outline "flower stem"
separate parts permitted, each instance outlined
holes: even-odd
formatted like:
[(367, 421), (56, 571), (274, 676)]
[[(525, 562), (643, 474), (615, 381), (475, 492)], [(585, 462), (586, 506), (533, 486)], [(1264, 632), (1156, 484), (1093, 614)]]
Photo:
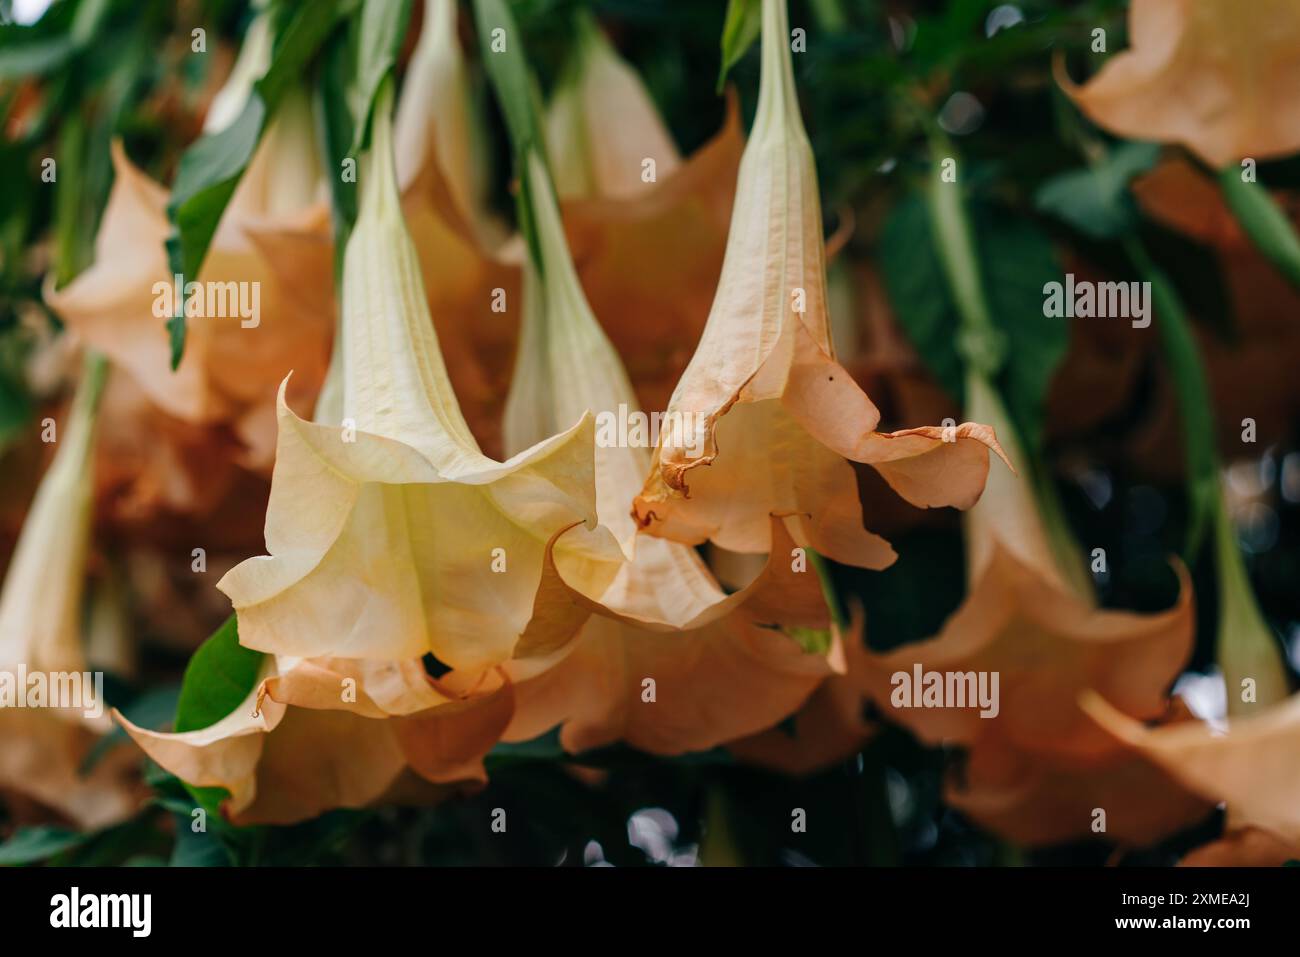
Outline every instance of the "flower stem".
[(981, 406), (991, 409), (1000, 440), (1017, 467), (1027, 470), (1032, 507), (1023, 516), (1025, 531), (1041, 536), (1054, 563), (1057, 577), (1087, 602), (1095, 600), (1092, 583), (1080, 561), (1080, 550), (1065, 520), (1042, 464), (1031, 459), (1030, 444), (1019, 435), (994, 382), (1006, 358), (1006, 337), (994, 323), (974, 242), (974, 234), (958, 182), (943, 179), (945, 161), (952, 161), (954, 171), (961, 167), (954, 145), (937, 125), (927, 123), (933, 168), (927, 194), (933, 240), (960, 318), (956, 346), (966, 368), (968, 409), (974, 402), (973, 396), (978, 392)]
[(825, 601), (833, 622), (842, 632), (846, 631), (849, 625), (849, 620), (839, 599), (827, 561), (818, 553), (811, 548), (807, 548), (806, 553), (810, 563), (818, 576)]
[[(1225, 680), (1228, 714), (1234, 716), (1252, 713), (1259, 708), (1285, 699), (1289, 693), (1286, 669), (1278, 643), (1256, 600), (1222, 495), (1216, 497), (1214, 512), (1214, 533), (1218, 578), (1219, 613), (1217, 659)], [(1244, 684), (1248, 681), (1254, 682), (1253, 695), (1248, 695)]]
[(994, 325), (975, 249), (973, 232), (963, 199), (959, 180), (945, 180), (945, 167), (954, 171), (960, 167), (953, 143), (935, 126), (930, 131), (932, 168), (927, 195), (933, 237), (959, 313), (958, 350), (968, 369), (992, 380), (1005, 362), (1006, 348), (1005, 336)]
[(1185, 309), (1173, 284), (1152, 260), (1139, 240), (1131, 234), (1123, 240), (1126, 252), (1143, 279), (1151, 284), (1152, 297), (1165, 356), (1177, 395), (1182, 422), (1189, 514), (1183, 552), (1184, 560), (1192, 564), (1198, 554), (1213, 514), (1218, 493), (1218, 461), (1214, 443), (1214, 424), (1206, 375)]
[(1282, 272), (1293, 285), (1300, 287), (1300, 239), (1283, 211), (1261, 183), (1244, 181), (1240, 168), (1229, 166), (1217, 175), (1224, 199), (1240, 225), (1259, 251)]
[[(1181, 411), (1188, 472), (1189, 525), (1183, 552), (1189, 565), (1198, 554), (1207, 530), (1213, 533), (1217, 566), (1219, 599), (1218, 660), (1226, 682), (1229, 714), (1240, 714), (1251, 710), (1251, 706), (1279, 701), (1288, 694), (1285, 665), (1273, 633), (1257, 604), (1224, 501), (1218, 458), (1213, 439), (1214, 423), (1205, 371), (1183, 305), (1174, 286), (1150, 258), (1139, 241), (1131, 235), (1125, 239), (1126, 250), (1145, 281), (1150, 281), (1166, 359), (1171, 369)], [(1253, 679), (1255, 688), (1254, 700), (1243, 701), (1242, 680)]]

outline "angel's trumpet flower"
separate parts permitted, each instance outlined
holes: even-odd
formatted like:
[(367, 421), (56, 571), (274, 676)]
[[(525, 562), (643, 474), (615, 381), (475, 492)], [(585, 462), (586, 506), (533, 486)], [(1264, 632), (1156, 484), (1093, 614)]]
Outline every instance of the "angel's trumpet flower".
[(510, 689), (499, 681), (490, 687), (477, 680), (472, 688), (450, 676), (435, 685), (417, 660), (403, 663), (267, 656), (255, 687), (227, 716), (208, 727), (165, 734), (138, 727), (115, 712), (115, 717), (151, 759), (192, 786), (226, 790), (221, 812), (238, 825), (295, 823), (337, 808), (358, 808), (404, 797), (432, 800), (447, 792), (454, 782), (486, 781), (482, 757), (498, 740), (513, 711)]
[(632, 198), (646, 193), (646, 183), (675, 174), (683, 159), (639, 76), (612, 48), (590, 15), (579, 15), (575, 48), (550, 102), (546, 118), (546, 135), (558, 193), (561, 198), (587, 197)]
[(577, 640), (546, 659), (509, 664), (518, 708), (505, 737), (524, 740), (562, 723), (561, 740), (568, 751), (579, 751), (621, 740), (649, 752), (672, 753), (702, 749), (769, 727), (796, 709), (827, 673), (843, 666), (838, 634), (823, 631), (819, 648), (802, 648), (795, 629), (826, 629), (828, 617), (816, 572), (791, 561), (792, 546), (781, 520), (771, 519), (776, 548), (769, 564), (752, 584), (728, 597), (691, 547), (641, 535), (627, 510), (649, 463), (649, 433), (623, 366), (584, 298), (565, 240), (551, 184), (539, 156), (530, 152), (526, 161), (542, 263), (527, 266), (524, 335), (507, 410), (506, 435), (511, 448), (521, 448), (560, 431), (592, 410), (597, 412), (596, 484), (599, 521), (618, 537), (629, 557), (612, 583), (598, 591), (573, 583), (595, 611)]
[(1295, 799), (1300, 780), (1300, 695), (1293, 695), (1256, 716), (1230, 719), (1226, 734), (1202, 724), (1150, 729), (1141, 725), (1096, 694), (1085, 698), (1084, 708), (1103, 727), (1127, 742), (1177, 781), (1208, 802), (1226, 802), (1226, 836), (1203, 850), (1205, 861), (1229, 865), (1280, 864), (1300, 856), (1300, 814)]
[[(116, 719), (154, 761), (192, 786), (225, 790), (222, 812), (238, 824), (281, 824), (297, 822), (339, 807), (360, 807), (392, 800), (436, 800), (454, 783), (487, 780), (482, 758), (499, 739), (514, 711), (511, 689), (499, 676), (452, 673), (435, 682), (418, 659), (399, 662), (267, 655), (254, 686), (227, 716), (207, 727), (162, 733), (141, 728), (115, 712)], [(342, 363), (337, 352), (314, 416), (317, 423), (341, 427)]]
[(1171, 728), (1146, 728), (1104, 694), (1090, 693), (1084, 708), (1100, 727), (1128, 743), (1185, 787), (1203, 799), (1227, 804), (1224, 838), (1202, 852), (1203, 859), (1228, 864), (1281, 863), (1300, 854), (1300, 818), (1294, 799), (1300, 776), (1297, 754), (1300, 748), (1300, 695), (1289, 695), (1288, 680), (1277, 641), (1254, 596), (1222, 496), (1216, 505), (1215, 534), (1219, 581), (1218, 663), (1224, 674), (1228, 731), (1200, 724)]
[(404, 82), (394, 127), (398, 184), (402, 192), (405, 219), (415, 245), (426, 294), (453, 387), (475, 438), (489, 454), (497, 455), (501, 447), (500, 423), (518, 325), (520, 280), (518, 237), (508, 238), (504, 226), (487, 212), (485, 200), (483, 134), (473, 107), (467, 67), (457, 34), (456, 0), (425, 0), (423, 26)]
[(1300, 8), (1290, 0), (1254, 0), (1248, 4), (1229, 0), (1133, 0), (1129, 10), (1130, 49), (1111, 58), (1091, 81), (1079, 88), (1063, 79), (1063, 84), (1090, 119), (1117, 135), (1142, 140), (1182, 143), (1215, 168), (1246, 158), (1261, 160), (1287, 156), (1300, 148)]
[(661, 434), (650, 475), (634, 505), (637, 518), (653, 534), (692, 544), (708, 540), (736, 552), (763, 552), (771, 550), (770, 514), (794, 514), (793, 538), (842, 563), (882, 568), (895, 558), (888, 543), (864, 529), (854, 473), (846, 459), (870, 464), (905, 498), (919, 506), (971, 506), (978, 498), (988, 471), (988, 448), (997, 448), (993, 434), (984, 426), (923, 427), (887, 434), (874, 432), (880, 413), (835, 359), (827, 315), (824, 242), (813, 156), (796, 103), (785, 0), (763, 0), (762, 82), (755, 120), (741, 166), (727, 250), (720, 281), (702, 339), (669, 404), (667, 417), (690, 427)]
[[(474, 109), (468, 69), (457, 37), (457, 5), (454, 0), (424, 0), (422, 32), (413, 51), (394, 123), (397, 181), (406, 200), (413, 190), (432, 202), (446, 225), (470, 240), (476, 240), (486, 251), (494, 251), (504, 239), (504, 226), (486, 212), (485, 135)], [(409, 221), (412, 217), (409, 207), (405, 212)]]
[[(1098, 609), (1076, 545), (1052, 508), (1008, 470), (991, 474), (982, 499), (966, 514), (969, 594), (936, 637), (870, 658), (868, 690), (882, 711), (929, 743), (951, 742), (969, 751), (965, 771), (949, 782), (948, 801), (977, 819), (1024, 843), (1048, 843), (1091, 835), (1097, 796), (1107, 794), (1108, 836), (1143, 842), (1171, 833), (1204, 813), (1207, 807), (1091, 721), (1077, 703), (1082, 692), (1091, 688), (1133, 717), (1152, 721), (1168, 714), (1168, 690), (1191, 654), (1195, 613), (1187, 571), (1178, 565), (1180, 596), (1172, 609), (1152, 615)], [(994, 388), (978, 374), (968, 375), (967, 412), (992, 424), (1012, 459), (1025, 462), (1014, 427)], [(937, 676), (941, 687), (952, 675), (984, 682), (993, 692), (991, 702), (925, 700)]]
[[(570, 638), (585, 618), (558, 580), (557, 566), (593, 591), (605, 587), (623, 558), (615, 540), (596, 524), (591, 417), (503, 464), (484, 457), (469, 431), (448, 379), (421, 282), (417, 255), (403, 220), (395, 172), (389, 86), (376, 104), (372, 148), (361, 164), (359, 215), (345, 251), (341, 324), (330, 373), (310, 423), (290, 411), (281, 387), (277, 455), (266, 525), (268, 556), (243, 562), (218, 582), (236, 607), (240, 643), (270, 653), (255, 688), (229, 715), (212, 726), (163, 735), (119, 721), (154, 760), (194, 786), (225, 788), (224, 812), (241, 823), (280, 823), (305, 819), (332, 807), (358, 807), (405, 796), (435, 797), (440, 783), (485, 779), (482, 757), (499, 738), (513, 712), (513, 693), (499, 667), (517, 653), (551, 652)], [(427, 675), (422, 658), (429, 653), (454, 670), (436, 680)]]
[[(293, 370), (295, 396), (308, 401), (325, 373), (332, 327), (332, 253), (322, 171), (309, 99), (304, 91), (291, 91), (282, 102), (227, 207), (199, 274), (181, 287), (168, 266), (165, 244), (171, 229), (167, 214), (168, 193), (133, 165), (118, 142), (113, 145), (115, 180), (96, 242), (95, 263), (63, 289), (46, 288), (46, 301), (84, 341), (101, 351), (130, 376), (161, 410), (186, 422), (231, 426), (245, 446), (244, 463), (255, 468), (269, 467), (274, 449), (274, 386)], [(204, 131), (216, 132), (233, 120), (270, 56), (265, 13), (254, 21), (238, 64), (209, 114)], [(183, 307), (190, 314), (185, 353), (173, 374), (165, 321)]]
[(101, 761), (88, 776), (78, 771), (98, 735), (109, 728), (103, 700), (103, 682), (88, 672), (82, 634), (82, 602), (92, 519), (93, 477), (91, 467), (97, 405), (106, 367), (101, 357), (88, 360), (69, 418), (56, 433), (58, 451), (37, 490), (0, 593), (0, 790), (20, 793), (90, 829), (127, 817), (135, 805), (128, 768), (117, 760)]
[(571, 58), (548, 107), (546, 122), (548, 145), (567, 232), (585, 294), (624, 363), (644, 409), (663, 409), (687, 364), (707, 318), (723, 260), (743, 139), (735, 96), (729, 96), (723, 126), (711, 140), (683, 160), (642, 81), (613, 48), (590, 17), (581, 16)]
[(362, 168), (358, 218), (345, 252), (341, 332), (342, 427), (304, 421), (290, 410), (281, 387), (277, 457), (266, 523), (267, 557), (250, 559), (230, 571), (219, 584), (238, 612), (241, 642), (248, 647), (282, 655), (406, 661), (431, 653), (451, 668), (481, 673), (507, 661), (532, 618), (550, 539), (571, 526), (584, 523), (594, 531), (564, 536), (555, 552), (556, 563), (573, 580), (596, 582), (613, 575), (620, 554), (610, 534), (595, 529), (591, 416), (501, 464), (482, 455), (462, 415), (445, 369), (420, 278), (418, 257), (402, 218), (393, 163), (391, 120), (383, 102), (376, 107), (372, 149)]

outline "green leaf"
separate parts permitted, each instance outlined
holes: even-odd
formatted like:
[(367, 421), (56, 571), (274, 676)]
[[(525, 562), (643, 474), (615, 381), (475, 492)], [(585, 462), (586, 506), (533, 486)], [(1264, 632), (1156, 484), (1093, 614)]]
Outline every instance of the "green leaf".
[(914, 38), (907, 56), (915, 60), (923, 75), (931, 70), (964, 60), (972, 47), (983, 46), (988, 42), (981, 27), (993, 5), (989, 0), (951, 0), (938, 8), (941, 12), (917, 18)]
[(721, 62), (717, 84), (717, 92), (722, 92), (729, 70), (743, 57), (759, 36), (762, 24), (762, 8), (760, 0), (729, 0), (728, 8), (721, 38)]
[[(261, 671), (264, 654), (239, 645), (236, 616), (232, 614), (214, 634), (208, 638), (191, 659), (184, 674), (173, 726), (174, 732), (179, 733), (207, 728), (224, 718), (243, 702), (255, 688)], [(196, 787), (185, 784), (185, 789), (211, 817), (220, 817), (220, 803), (228, 796), (224, 788)]]
[(1068, 351), (1070, 336), (1068, 321), (1043, 316), (1043, 288), (1048, 282), (1061, 281), (1063, 269), (1046, 234), (1024, 219), (1001, 216), (991, 209), (980, 209), (976, 216), (976, 232), (981, 238), (981, 258), (993, 308), (994, 322), (1011, 345), (999, 382), (1008, 410), (1032, 455), (1041, 448), (1046, 397), (1053, 378)]
[(239, 644), (236, 617), (232, 614), (226, 621), (195, 653), (185, 671), (177, 704), (173, 727), (176, 734), (207, 728), (229, 715), (255, 689), (265, 655)]
[(942, 267), (931, 236), (931, 225), (924, 201), (919, 195), (911, 194), (896, 205), (885, 222), (879, 245), (879, 260), (889, 297), (899, 323), (917, 349), (927, 367), (949, 394), (960, 402), (964, 396), (964, 370), (956, 345), (959, 321), (955, 305), (944, 281)]
[(1159, 156), (1160, 148), (1157, 144), (1126, 142), (1111, 150), (1099, 164), (1061, 174), (1042, 184), (1035, 197), (1037, 208), (1064, 221), (1086, 235), (1099, 240), (1115, 239), (1131, 231), (1138, 221), (1138, 211), (1129, 189), (1132, 179), (1151, 168)]
[(517, 163), (531, 148), (536, 148), (545, 157), (544, 140), (541, 130), (539, 98), (535, 82), (530, 70), (520, 31), (507, 3), (502, 0), (473, 0), (485, 68), (492, 83), (505, 118)]
[(0, 371), (0, 454), (13, 439), (21, 433), (31, 419), (32, 411), (31, 401), (21, 383), (13, 378), (4, 371)]
[(176, 842), (168, 865), (174, 867), (221, 867), (230, 866), (233, 862), (230, 852), (213, 831), (207, 830), (196, 832), (193, 828), (194, 818), (188, 813), (178, 812), (173, 815), (176, 837)]
[(146, 808), (143, 812), (119, 824), (85, 835), (86, 839), (48, 863), (57, 866), (92, 867), (116, 866), (141, 853), (149, 853), (155, 851), (155, 845), (162, 845), (162, 836), (156, 826), (156, 814), (152, 808)]
[(41, 826), (20, 829), (7, 841), (0, 845), (0, 866), (24, 865), (39, 862), (76, 847), (88, 839), (88, 835), (62, 828)]
[(357, 121), (350, 152), (356, 156), (368, 145), (370, 121), (376, 96), (383, 81), (392, 71), (397, 61), (410, 19), (410, 0), (365, 0), (360, 22), (357, 68), (352, 114)]
[(358, 124), (351, 108), (352, 96), (352, 79), (356, 74), (360, 29), (352, 22), (347, 29), (339, 30), (332, 36), (323, 53), (316, 92), (317, 110), (322, 119), (322, 131), (331, 191), (335, 246), (335, 283), (340, 279), (344, 259), (343, 252), (357, 216), (357, 187), (355, 175), (345, 180), (342, 174), (344, 161), (351, 159), (355, 167), (358, 155), (353, 146)]
[(516, 174), (519, 181), (517, 205), (520, 230), (527, 242), (534, 262), (541, 270), (542, 256), (533, 220), (527, 164), (529, 154), (535, 152), (550, 171), (540, 119), (540, 100), (535, 80), (529, 68), (521, 33), (505, 0), (474, 0), (476, 19), (485, 67), (504, 115), (514, 154)]
[(57, 36), (29, 41), (17, 46), (0, 49), (0, 81), (5, 81), (44, 75), (59, 70), (73, 55), (77, 49), (70, 36)]
[(177, 229), (173, 246), (169, 241), (173, 270), (187, 276), (196, 276), (225, 208), (258, 144), (267, 118), (267, 108), (263, 99), (255, 94), (250, 96), (238, 118), (220, 133), (204, 135), (189, 148), (181, 159), (168, 210)]
[(340, 19), (352, 15), (356, 10), (360, 0), (315, 0), (311, 3), (296, 5), (291, 19), (275, 41), (270, 65), (266, 73), (255, 85), (255, 92), (267, 103), (270, 114), (291, 86), (299, 82), (316, 54)]
[[(274, 44), (269, 69), (256, 83), (239, 117), (226, 129), (201, 137), (182, 156), (168, 209), (174, 230), (167, 244), (172, 272), (188, 278), (198, 275), (219, 222), (280, 101), (291, 86), (299, 80), (341, 15), (354, 9), (356, 0), (322, 0), (298, 6)], [(168, 323), (173, 370), (179, 365), (186, 339), (184, 316), (176, 316)]]
[(0, 81), (47, 75), (61, 69), (73, 58), (102, 38), (102, 33), (112, 6), (111, 0), (79, 0), (69, 20), (59, 20), (59, 14), (65, 14), (70, 4), (57, 11), (51, 11), (33, 26), (6, 24), (0, 25)]
[(57, 182), (55, 197), (55, 214), (56, 282), (60, 287), (73, 279), (91, 257), (92, 245), (88, 237), (82, 215), (84, 200), (84, 159), (86, 140), (86, 124), (80, 114), (74, 114), (62, 124), (59, 133), (58, 164), (63, 174)]
[(185, 317), (182, 313), (169, 318), (166, 323), (169, 346), (170, 364), (173, 371), (177, 369), (183, 356), (187, 330)]

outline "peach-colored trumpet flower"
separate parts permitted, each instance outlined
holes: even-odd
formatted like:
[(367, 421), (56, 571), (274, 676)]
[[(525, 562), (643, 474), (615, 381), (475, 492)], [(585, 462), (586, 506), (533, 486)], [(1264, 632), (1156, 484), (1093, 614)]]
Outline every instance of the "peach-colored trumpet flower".
[(590, 18), (583, 17), (568, 64), (549, 105), (546, 120), (549, 151), (568, 236), (586, 296), (623, 361), (643, 409), (664, 409), (703, 329), (721, 268), (743, 141), (735, 95), (729, 96), (722, 129), (691, 156), (683, 158), (643, 83)]
[(93, 494), (92, 455), (97, 404), (106, 369), (101, 358), (88, 362), (70, 414), (55, 433), (58, 449), (38, 488), (0, 592), (0, 792), (17, 792), (85, 828), (98, 828), (127, 817), (136, 806), (135, 769), (117, 753), (100, 762), (85, 776), (78, 769), (99, 736), (110, 728), (103, 697), (103, 681), (90, 672), (83, 643), (82, 610), (91, 528)]
[(1129, 10), (1130, 48), (1112, 57), (1095, 77), (1079, 88), (1063, 77), (1062, 84), (1090, 119), (1119, 136), (1184, 144), (1211, 165), (1220, 168), (1247, 157), (1259, 160), (1284, 157), (1300, 149), (1300, 9), (1290, 0), (1256, 0), (1247, 4), (1228, 0), (1133, 0)]
[(613, 49), (590, 15), (580, 15), (573, 51), (549, 103), (546, 118), (546, 136), (558, 195), (563, 198), (598, 196), (625, 199), (644, 194), (646, 184), (674, 174), (682, 164), (682, 157), (639, 76)]
[(321, 658), (307, 660), (268, 656), (256, 687), (225, 718), (206, 728), (180, 733), (161, 733), (138, 727), (116, 713), (117, 720), (153, 760), (194, 787), (223, 788), (229, 796), (221, 804), (223, 815), (239, 825), (295, 823), (337, 808), (357, 808), (380, 803), (412, 784), (429, 799), (450, 791), (454, 786), (486, 780), (481, 758), (499, 738), (511, 713), (512, 699), (508, 685), (472, 688), (430, 681), (419, 661), (388, 663)]
[(1199, 723), (1173, 727), (1148, 728), (1123, 713), (1100, 694), (1089, 694), (1083, 701), (1084, 710), (1105, 730), (1119, 737), (1191, 792), (1210, 802), (1225, 802), (1227, 810), (1225, 837), (1196, 853), (1188, 863), (1215, 863), (1225, 865), (1279, 864), (1300, 857), (1300, 814), (1294, 798), (1300, 785), (1300, 695), (1294, 695), (1253, 717), (1231, 718), (1226, 732)]
[(998, 448), (991, 430), (976, 424), (916, 428), (888, 434), (874, 432), (880, 413), (835, 358), (827, 315), (825, 257), (815, 167), (796, 99), (785, 5), (781, 0), (763, 0), (762, 75), (756, 118), (742, 161), (722, 275), (702, 339), (668, 406), (667, 416), (690, 426), (660, 437), (650, 474), (633, 508), (648, 532), (693, 545), (708, 540), (739, 553), (771, 550), (769, 514), (792, 514), (795, 540), (844, 563), (880, 569), (895, 558), (889, 543), (865, 530), (850, 460), (871, 464), (903, 498), (918, 505), (970, 507), (978, 498), (988, 471), (988, 448)]
[[(1203, 802), (1189, 801), (1172, 781), (1090, 720), (1077, 703), (1080, 693), (1092, 688), (1134, 718), (1153, 721), (1168, 712), (1168, 691), (1191, 654), (1194, 620), (1190, 581), (1181, 565), (1177, 567), (1180, 591), (1174, 608), (1151, 615), (1098, 609), (1079, 548), (1054, 512), (1040, 504), (1025, 480), (999, 469), (991, 475), (982, 500), (965, 515), (970, 590), (966, 599), (935, 638), (870, 657), (868, 689), (881, 711), (929, 743), (961, 745), (969, 753), (965, 772), (952, 776), (946, 789), (949, 802), (987, 825), (1023, 843), (1048, 843), (1093, 835), (1092, 800), (1108, 795), (1109, 836), (1137, 842), (1167, 835), (1206, 810)], [(979, 375), (968, 376), (967, 412), (993, 424), (1013, 460), (1024, 461), (1013, 426), (994, 389)], [(950, 675), (974, 677), (992, 688), (992, 701), (951, 701), (942, 697)], [(1133, 809), (1159, 792), (1168, 798), (1166, 815), (1136, 815)], [(923, 683), (939, 690), (932, 702), (915, 686), (918, 672)]]
[(501, 454), (500, 422), (518, 325), (520, 281), (518, 236), (510, 236), (501, 222), (488, 213), (482, 171), (486, 168), (482, 130), (473, 106), (468, 71), (457, 34), (457, 4), (452, 0), (425, 0), (422, 30), (409, 64), (394, 124), (398, 183), (403, 195), (403, 212), (418, 255), (423, 284), (450, 379), (472, 434), (488, 455)]
[(597, 591), (574, 581), (578, 601), (595, 612), (576, 639), (545, 657), (508, 663), (506, 673), (515, 681), (516, 713), (505, 738), (523, 740), (562, 724), (561, 743), (572, 752), (622, 741), (649, 752), (672, 753), (703, 749), (771, 726), (796, 709), (828, 673), (844, 669), (838, 634), (832, 631), (816, 571), (801, 561), (780, 517), (772, 517), (773, 556), (753, 582), (727, 596), (691, 547), (640, 534), (627, 508), (649, 463), (649, 433), (626, 373), (585, 298), (568, 251), (550, 181), (540, 158), (530, 153), (527, 170), (542, 263), (527, 265), (524, 332), (504, 430), (511, 449), (539, 442), (594, 411), (597, 419), (596, 458), (597, 515), (622, 545), (628, 557), (611, 583)]
[[(180, 288), (168, 265), (164, 243), (172, 229), (166, 213), (168, 193), (131, 163), (119, 142), (112, 145), (115, 180), (96, 242), (94, 264), (61, 290), (46, 285), (46, 302), (84, 342), (106, 354), (165, 413), (190, 423), (228, 424), (245, 446), (244, 463), (255, 468), (269, 467), (274, 449), (275, 385), (293, 370), (295, 399), (310, 402), (325, 372), (333, 323), (332, 252), (323, 177), (309, 99), (304, 91), (292, 91), (278, 109), (223, 216), (199, 274)], [(204, 131), (216, 132), (235, 119), (253, 82), (269, 61), (268, 23), (263, 15), (254, 20), (236, 68), (209, 111)], [(186, 348), (178, 368), (172, 372), (166, 321), (182, 307), (189, 315)]]
[(416, 252), (403, 220), (394, 173), (390, 118), (377, 106), (373, 148), (362, 173), (359, 215), (345, 254), (340, 352), (341, 423), (305, 422), (290, 410), (281, 387), (277, 457), (265, 530), (269, 556), (243, 562), (218, 583), (238, 612), (241, 643), (255, 649), (283, 655), (401, 661), (431, 653), (451, 668), (472, 671), (492, 669), (509, 659), (531, 620), (549, 543), (560, 531), (584, 522), (593, 531), (561, 537), (554, 560), (574, 580), (597, 582), (614, 574), (620, 553), (611, 535), (597, 533), (592, 468), (593, 420), (589, 417), (503, 463), (484, 457), (469, 431), (449, 382), (423, 291)]
[[(449, 384), (421, 284), (417, 256), (403, 222), (394, 166), (390, 91), (376, 105), (372, 150), (362, 163), (359, 215), (344, 257), (342, 319), (331, 379), (310, 423), (290, 411), (281, 388), (279, 441), (267, 522), (268, 557), (250, 559), (228, 572), (219, 584), (235, 605), (240, 643), (269, 653), (256, 687), (228, 716), (210, 727), (163, 735), (122, 723), (149, 755), (192, 785), (225, 788), (225, 812), (243, 823), (299, 820), (335, 806), (358, 807), (384, 799), (404, 781), (429, 784), (483, 780), (482, 758), (513, 715), (513, 689), (500, 668), (519, 651), (551, 650), (568, 640), (585, 619), (559, 583), (557, 565), (586, 588), (599, 589), (612, 578), (623, 558), (616, 540), (596, 525), (591, 416), (503, 464), (484, 457), (473, 440)], [(430, 677), (421, 658), (430, 654), (453, 669), (439, 680)]]

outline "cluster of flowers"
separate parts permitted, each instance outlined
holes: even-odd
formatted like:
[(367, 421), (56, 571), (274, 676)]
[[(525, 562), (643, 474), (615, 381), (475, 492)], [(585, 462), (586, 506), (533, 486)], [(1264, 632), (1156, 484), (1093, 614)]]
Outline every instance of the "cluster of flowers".
[[(484, 778), (483, 758), (498, 741), (527, 741), (555, 727), (570, 753), (618, 742), (661, 755), (728, 746), (740, 757), (798, 772), (850, 755), (870, 736), (866, 700), (928, 742), (963, 745), (969, 758), (949, 786), (948, 801), (988, 827), (1032, 845), (1085, 836), (1104, 807), (1111, 839), (1143, 845), (1192, 823), (1225, 798), (1241, 812), (1228, 839), (1300, 845), (1300, 820), (1275, 789), (1257, 791), (1239, 740), (1277, 742), (1276, 726), (1294, 729), (1296, 700), (1227, 738), (1215, 737), (1168, 696), (1191, 651), (1195, 615), (1185, 573), (1175, 607), (1154, 615), (1099, 610), (1076, 546), (1014, 469), (1023, 447), (992, 383), (969, 373), (966, 424), (877, 432), (881, 414), (836, 357), (828, 309), (826, 255), (816, 173), (795, 90), (785, 0), (763, 0), (761, 89), (744, 151), (733, 106), (720, 135), (691, 158), (680, 158), (638, 79), (592, 26), (547, 113), (548, 153), (520, 157), (535, 244), (506, 233), (486, 209), (453, 0), (429, 0), (397, 108), (380, 95), (335, 304), (329, 212), (307, 100), (284, 102), (223, 219), (200, 280), (261, 282), (261, 324), (197, 322), (175, 375), (150, 301), (155, 282), (166, 281), (167, 194), (115, 150), (117, 178), (90, 270), (46, 298), (71, 331), (114, 364), (103, 402), (162, 411), (196, 428), (222, 430), (250, 468), (273, 469), (263, 556), (240, 562), (217, 585), (235, 606), (240, 644), (265, 654), (257, 685), (227, 717), (204, 729), (166, 734), (120, 721), (146, 754), (191, 785), (228, 791), (224, 812), (236, 823), (282, 823), (382, 801), (428, 799)], [(896, 559), (887, 540), (867, 530), (853, 462), (868, 466), (911, 505), (966, 509), (969, 596), (934, 639), (875, 655), (863, 641), (871, 609), (839, 622), (818, 575), (818, 558), (878, 570)], [(83, 670), (79, 600), (92, 501), (89, 461), (100, 383), (89, 376), (25, 526), (0, 600), (0, 662)], [(0, 787), (21, 789), (90, 826), (123, 815), (131, 804), (120, 762), (78, 778), (72, 757), (99, 728), (57, 713), (5, 724)], [(999, 673), (1002, 703), (991, 721), (971, 709), (894, 709), (890, 676), (914, 668)], [(596, 414), (645, 406), (698, 425), (695, 435), (661, 434), (654, 450), (595, 441)], [(208, 469), (185, 462), (184, 437), (154, 432), (147, 456), (169, 458), (155, 473), (175, 478), (134, 495), (174, 503), (203, 500)], [(210, 131), (232, 121), (269, 53), (260, 20), (206, 122)], [(712, 299), (702, 330), (690, 303)]]

